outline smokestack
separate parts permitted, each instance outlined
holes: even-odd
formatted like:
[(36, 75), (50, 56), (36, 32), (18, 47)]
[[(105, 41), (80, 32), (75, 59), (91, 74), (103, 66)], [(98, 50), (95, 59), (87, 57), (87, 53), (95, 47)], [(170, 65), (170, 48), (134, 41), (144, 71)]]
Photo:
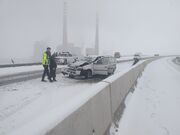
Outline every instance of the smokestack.
[(67, 31), (67, 4), (68, 3), (64, 2), (63, 13), (63, 49), (65, 49), (65, 52), (67, 50), (68, 46)]
[(96, 17), (96, 28), (95, 41), (95, 54), (98, 55), (99, 55), (99, 17), (97, 12)]

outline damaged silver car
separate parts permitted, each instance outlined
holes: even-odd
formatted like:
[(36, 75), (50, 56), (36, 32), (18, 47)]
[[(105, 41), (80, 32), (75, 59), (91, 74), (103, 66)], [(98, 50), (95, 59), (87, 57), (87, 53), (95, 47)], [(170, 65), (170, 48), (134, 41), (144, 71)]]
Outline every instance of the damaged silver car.
[(84, 58), (74, 63), (70, 64), (69, 64), (67, 68), (62, 69), (61, 73), (68, 76), (74, 78), (72, 77), (79, 76), (84, 76), (86, 78), (90, 78), (94, 76), (95, 75), (109, 75), (114, 73), (116, 69), (116, 59), (114, 57), (110, 56), (87, 56), (89, 57), (84, 57)]

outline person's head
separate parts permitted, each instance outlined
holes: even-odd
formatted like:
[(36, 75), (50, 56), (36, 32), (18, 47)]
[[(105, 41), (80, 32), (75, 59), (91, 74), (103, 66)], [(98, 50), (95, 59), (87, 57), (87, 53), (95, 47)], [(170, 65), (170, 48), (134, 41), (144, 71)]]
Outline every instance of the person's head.
[(49, 47), (47, 47), (47, 52), (51, 52), (51, 48)]

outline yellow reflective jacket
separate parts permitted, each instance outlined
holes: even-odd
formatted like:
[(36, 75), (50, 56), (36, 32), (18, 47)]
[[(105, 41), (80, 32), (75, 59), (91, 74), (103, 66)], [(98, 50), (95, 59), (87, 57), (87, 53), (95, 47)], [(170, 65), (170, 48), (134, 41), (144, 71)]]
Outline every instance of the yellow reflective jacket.
[(41, 65), (49, 65), (49, 63), (48, 56), (46, 52), (43, 53), (43, 58), (41, 63), (43, 64)]

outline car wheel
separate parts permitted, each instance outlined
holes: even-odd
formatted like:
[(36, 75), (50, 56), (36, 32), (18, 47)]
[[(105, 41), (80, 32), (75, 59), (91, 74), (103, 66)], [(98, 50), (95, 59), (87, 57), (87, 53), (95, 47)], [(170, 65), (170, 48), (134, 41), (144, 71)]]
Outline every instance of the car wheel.
[(111, 69), (108, 69), (108, 75), (111, 75), (112, 74)]
[(73, 78), (75, 77), (71, 74), (69, 74), (70, 79), (71, 78)]
[(87, 70), (85, 76), (86, 80), (87, 78), (91, 78), (92, 76), (92, 71), (91, 70)]
[(62, 73), (65, 77), (65, 73), (62, 72)]
[(112, 74), (114, 74), (115, 70), (114, 68)]
[(64, 60), (64, 65), (68, 64), (67, 63), (67, 59)]

